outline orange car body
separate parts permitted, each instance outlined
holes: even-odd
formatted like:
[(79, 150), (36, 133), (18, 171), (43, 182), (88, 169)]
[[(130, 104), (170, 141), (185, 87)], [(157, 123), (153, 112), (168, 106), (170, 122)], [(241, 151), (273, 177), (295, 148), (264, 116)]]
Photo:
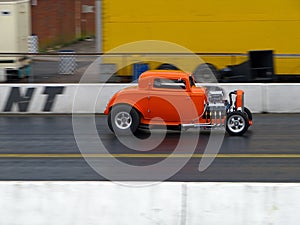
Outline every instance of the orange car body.
[(196, 87), (190, 75), (184, 72), (178, 71), (148, 71), (142, 74), (139, 78), (138, 85), (136, 86), (126, 88), (115, 94), (109, 102), (104, 112), (106, 114), (108, 114), (113, 106), (119, 104), (127, 104), (134, 107), (141, 115), (141, 124), (153, 124), (158, 125), (162, 124), (167, 125), (177, 125), (187, 123), (203, 122), (206, 120), (198, 116), (203, 114), (207, 103), (206, 88), (202, 87)]
[(250, 110), (244, 106), (244, 91), (240, 90), (236, 90), (229, 93), (229, 102), (225, 98), (223, 90), (217, 87), (197, 87), (192, 76), (184, 72), (175, 70), (156, 70), (144, 72), (139, 78), (138, 85), (126, 88), (116, 93), (110, 100), (104, 112), (108, 117), (108, 126), (114, 133), (123, 134), (135, 133), (141, 125), (153, 125), (176, 126), (183, 129), (194, 128), (218, 128), (225, 127), (227, 132), (232, 135), (242, 135), (247, 131), (248, 127), (252, 125), (252, 114)]

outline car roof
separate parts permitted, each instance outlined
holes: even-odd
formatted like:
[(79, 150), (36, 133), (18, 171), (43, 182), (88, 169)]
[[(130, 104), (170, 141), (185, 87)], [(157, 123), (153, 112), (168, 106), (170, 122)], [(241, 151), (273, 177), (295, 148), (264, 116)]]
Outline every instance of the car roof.
[(176, 78), (181, 77), (179, 78), (184, 78), (188, 79), (188, 78), (190, 74), (187, 73), (179, 70), (150, 70), (145, 72), (140, 75), (140, 78), (155, 77), (172, 78)]

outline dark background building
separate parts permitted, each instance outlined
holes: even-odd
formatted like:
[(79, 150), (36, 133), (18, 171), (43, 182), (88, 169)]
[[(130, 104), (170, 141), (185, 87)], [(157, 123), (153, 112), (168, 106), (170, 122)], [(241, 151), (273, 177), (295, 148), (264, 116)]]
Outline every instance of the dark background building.
[(38, 36), (40, 50), (44, 50), (58, 45), (70, 43), (81, 38), (92, 36), (95, 34), (95, 0), (31, 0), (32, 28), (32, 33)]

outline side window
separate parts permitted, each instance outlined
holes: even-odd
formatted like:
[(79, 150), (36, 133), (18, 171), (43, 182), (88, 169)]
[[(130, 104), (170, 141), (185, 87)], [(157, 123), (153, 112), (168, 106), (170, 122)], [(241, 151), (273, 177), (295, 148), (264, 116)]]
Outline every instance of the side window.
[(154, 83), (154, 87), (156, 88), (160, 88), (177, 89), (186, 89), (186, 84), (185, 80), (179, 79), (173, 79), (159, 78), (155, 78)]

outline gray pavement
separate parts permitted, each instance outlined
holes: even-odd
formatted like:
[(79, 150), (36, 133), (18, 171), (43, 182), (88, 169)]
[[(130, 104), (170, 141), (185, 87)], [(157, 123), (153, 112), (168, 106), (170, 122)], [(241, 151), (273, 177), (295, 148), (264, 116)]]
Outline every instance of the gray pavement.
[(62, 58), (58, 55), (49, 55), (54, 53), (56, 54), (62, 51), (70, 50), (76, 53), (96, 53), (95, 43), (95, 39), (89, 39), (87, 40), (79, 41), (75, 43), (65, 46), (50, 50), (44, 54), (50, 54), (48, 55), (39, 55), (33, 57), (31, 78), (19, 82), (47, 83), (79, 83), (82, 76), (88, 67), (97, 57), (83, 56), (75, 56), (73, 57), (76, 64), (76, 68), (73, 73), (67, 74), (61, 74), (60, 70), (61, 68), (61, 62)]
[(63, 50), (72, 50), (78, 53), (96, 53), (96, 46), (95, 39), (84, 39), (86, 40), (76, 42), (76, 43), (71, 44), (67, 46), (62, 47), (55, 51), (58, 51), (56, 52)]
[[(86, 83), (102, 83), (103, 79), (100, 70), (100, 65), (99, 56), (95, 55), (96, 51), (95, 40), (93, 39), (87, 39), (65, 46), (52, 49), (47, 52), (37, 55), (32, 56), (31, 72), (31, 76), (29, 78), (19, 79), (12, 79), (7, 82), (9, 83), (77, 83), (81, 82)], [(115, 83), (125, 82), (129, 82), (128, 77), (124, 78), (114, 76), (108, 81)], [(76, 63), (76, 69), (69, 73), (61, 73), (61, 69), (69, 67), (70, 64)], [(58, 55), (62, 51), (70, 51), (70, 50), (74, 52), (72, 57), (66, 56), (63, 60), (62, 55)], [(84, 80), (81, 79), (88, 69), (88, 76), (85, 76)], [(64, 62), (63, 64), (61, 60), (68, 61), (66, 67)], [(92, 69), (90, 66), (93, 65)], [(67, 71), (70, 69), (66, 69)], [(95, 63), (93, 62), (98, 61)]]
[[(300, 173), (299, 134), (300, 116), (296, 114), (254, 114), (254, 125), (243, 137), (234, 137), (226, 135), (218, 156), (213, 162), (208, 169), (202, 172), (198, 170), (201, 158), (196, 156), (203, 153), (209, 138), (209, 133), (204, 133), (200, 135), (195, 151), (195, 157), (190, 157), (187, 163), (172, 176), (167, 179), (171, 181), (195, 181), (200, 182), (204, 181), (263, 182), (300, 182)], [(0, 180), (107, 180), (100, 174), (96, 173), (82, 157), (74, 136), (71, 116), (38, 116), (0, 116), (0, 171)], [(106, 157), (108, 154), (99, 157), (89, 158), (102, 169), (113, 173), (114, 180), (158, 180), (160, 174), (173, 168), (177, 168), (179, 161), (184, 157), (172, 157), (165, 166), (158, 164), (169, 154), (185, 155), (191, 146), (188, 145), (174, 153), (181, 137), (179, 132), (169, 132), (159, 146), (150, 151), (138, 151), (128, 148), (117, 139), (115, 135), (110, 132), (106, 122), (106, 116), (96, 116), (95, 120), (99, 137), (109, 153), (114, 154), (116, 158)], [(140, 178), (134, 173), (122, 171), (122, 165), (116, 167), (113, 160), (117, 159), (125, 164), (137, 166), (139, 170), (148, 165), (153, 165), (156, 172)], [(83, 130), (79, 133), (84, 136), (82, 140), (87, 148), (84, 153), (105, 153), (93, 138), (89, 130)], [(184, 137), (189, 144), (193, 138), (193, 134), (199, 135), (188, 130)], [(91, 120), (85, 115), (78, 118), (84, 125)], [(147, 133), (140, 133), (139, 138), (149, 141)], [(152, 140), (157, 141), (155, 133)]]

